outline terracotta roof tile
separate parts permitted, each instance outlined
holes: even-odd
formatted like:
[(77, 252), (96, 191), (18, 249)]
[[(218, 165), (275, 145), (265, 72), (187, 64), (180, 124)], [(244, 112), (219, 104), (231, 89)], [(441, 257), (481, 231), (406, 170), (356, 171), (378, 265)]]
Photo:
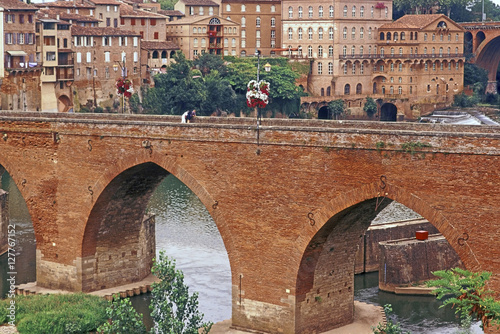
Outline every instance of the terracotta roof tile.
[(56, 9), (48, 9), (44, 8), (39, 10), (37, 14), (37, 18), (41, 18), (45, 17), (45, 14), (49, 15), (49, 17), (53, 19), (57, 19), (57, 14), (61, 20), (69, 21), (82, 22), (99, 22), (99, 20), (95, 18), (90, 16), (71, 13), (68, 13), (65, 11), (60, 10)]
[(151, 18), (166, 19), (165, 15), (154, 13), (150, 11), (139, 9), (135, 9), (131, 6), (127, 4), (121, 3), (120, 6), (120, 17)]
[(91, 3), (97, 5), (120, 5), (121, 3), (115, 0), (87, 0)]
[(406, 15), (394, 22), (396, 22), (421, 29), (425, 27), (434, 21), (440, 18), (441, 17), (448, 18), (443, 14), (424, 14), (422, 15)]
[(176, 10), (159, 10), (158, 13), (163, 15), (170, 16), (185, 16), (185, 14), (180, 11)]
[(98, 36), (140, 36), (140, 34), (136, 32), (117, 28), (109, 27), (93, 27), (71, 26), (71, 35)]
[(211, 0), (183, 0), (183, 2), (187, 5), (192, 5), (213, 6), (217, 6), (219, 5), (215, 2)]
[(141, 49), (150, 50), (180, 50), (179, 46), (175, 43), (170, 41), (141, 41)]
[(0, 5), (0, 7), (3, 7), (4, 9), (11, 10), (37, 10), (37, 7), (19, 0), (1, 0)]

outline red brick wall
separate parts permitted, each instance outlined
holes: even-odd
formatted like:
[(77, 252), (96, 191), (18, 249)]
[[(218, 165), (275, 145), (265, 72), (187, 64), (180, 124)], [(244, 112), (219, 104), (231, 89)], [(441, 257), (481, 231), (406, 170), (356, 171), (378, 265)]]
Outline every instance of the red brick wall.
[[(137, 166), (147, 166), (143, 173), (131, 173), (131, 178), (157, 173), (161, 168), (178, 177), (200, 198), (215, 221), (225, 244), (231, 266), (233, 286), (233, 325), (261, 331), (291, 333), (307, 332), (340, 326), (352, 320), (354, 257), (359, 239), (369, 225), (365, 216), (376, 213), (377, 197), (384, 195), (403, 204), (423, 216), (441, 232), (455, 250), (467, 269), (494, 272), (491, 288), (500, 291), (499, 241), (500, 217), (497, 201), (500, 195), (500, 135), (497, 128), (435, 124), (340, 122), (313, 120), (264, 120), (260, 132), (260, 147), (256, 142), (255, 119), (196, 118), (194, 124), (180, 124), (180, 117), (165, 117), (124, 115), (28, 114), (32, 119), (19, 119), (18, 113), (0, 113), (0, 134), (5, 133), (8, 137), (0, 142), (0, 165), (4, 166), (18, 186), (27, 203), (34, 225), (37, 244), (37, 280), (40, 285), (79, 291), (87, 288), (86, 278), (95, 274), (88, 261), (96, 241), (89, 233), (98, 225), (90, 219), (97, 205), (121, 205), (122, 211), (130, 201), (101, 200), (126, 171)], [(140, 214), (155, 183), (151, 181), (139, 197), (143, 204), (134, 214), (138, 225), (142, 218)], [(420, 142), (431, 146), (411, 151), (411, 142)], [(114, 225), (116, 216), (110, 215), (102, 221)], [(124, 226), (136, 235), (137, 231), (130, 222)], [(143, 140), (150, 140), (151, 148), (144, 147)], [(56, 131), (60, 141), (53, 140)]]

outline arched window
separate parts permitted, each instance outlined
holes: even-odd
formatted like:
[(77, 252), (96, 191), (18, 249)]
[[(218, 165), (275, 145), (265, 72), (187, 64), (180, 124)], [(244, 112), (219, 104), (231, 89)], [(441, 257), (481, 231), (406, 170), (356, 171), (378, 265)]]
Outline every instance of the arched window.
[(424, 55), (427, 55), (427, 47), (424, 47)]
[(197, 28), (195, 27), (194, 26), (193, 31), (194, 34), (197, 33)]
[(159, 54), (158, 51), (154, 50), (156, 51), (153, 51), (152, 58), (154, 59), (158, 59), (159, 58)]
[(313, 50), (312, 46), (308, 46), (308, 57), (311, 58), (313, 57)]
[(231, 5), (230, 4), (226, 4), (226, 11), (229, 12), (231, 11)]
[(360, 29), (360, 39), (363, 39), (364, 37), (364, 29), (362, 26)]
[(275, 17), (272, 17), (271, 20), (271, 27), (275, 27), (276, 25), (276, 21)]
[(293, 30), (294, 29), (290, 28), (288, 30), (288, 38), (290, 41), (293, 37)]
[(413, 32), (410, 32), (410, 40), (413, 40)]
[(356, 17), (356, 6), (353, 6), (352, 9), (352, 17)]
[(261, 10), (261, 6), (260, 5), (256, 5), (256, 12), (260, 12)]
[(334, 31), (333, 27), (330, 27), (329, 30), (329, 40), (333, 40), (334, 32)]
[(323, 28), (319, 27), (321, 28), (318, 28), (318, 39), (321, 40), (323, 39)]
[(399, 63), (398, 67), (398, 71), (402, 72), (403, 68), (403, 64), (401, 63)]
[(401, 96), (402, 92), (402, 88), (400, 85), (398, 88), (398, 94), (400, 94)]
[(361, 83), (358, 83), (356, 87), (356, 94), (362, 94), (362, 87)]
[(448, 41), (451, 41), (451, 34), (448, 34)]
[(393, 72), (394, 70), (394, 63), (391, 63), (390, 66), (390, 71)]
[(321, 96), (324, 96), (324, 88), (321, 88)]
[(302, 40), (303, 36), (303, 32), (302, 28), (298, 28), (298, 39), (301, 40)]
[(331, 86), (327, 87), (326, 94), (327, 96), (331, 96), (331, 87), (329, 87)]
[[(458, 57), (458, 47), (456, 47), (455, 52)], [(458, 63), (457, 62), (457, 64), (458, 64)]]
[(333, 57), (333, 46), (330, 45), (329, 48), (328, 52), (329, 56), (329, 57)]
[(385, 16), (387, 19), (388, 15), (388, 9), (389, 8), (385, 7)]
[(401, 32), (400, 36), (401, 38), (401, 40), (405, 40), (405, 32)]
[(229, 46), (228, 39), (229, 38), (225, 38), (224, 41), (224, 47), (228, 48), (227, 47)]
[(394, 93), (394, 87), (392, 86), (390, 86), (390, 94), (393, 95)]
[(387, 32), (386, 37), (387, 40), (391, 40), (391, 33), (389, 32)]
[(246, 7), (243, 3), (241, 6), (241, 12), (245, 12), (246, 11)]
[(290, 6), (288, 8), (288, 16), (289, 18), (293, 18), (293, 8), (294, 7)]
[(343, 38), (346, 39), (347, 39), (347, 27), (344, 27), (343, 30)]
[(319, 58), (323, 57), (323, 48), (320, 44), (320, 46), (318, 46), (318, 56)]
[(347, 64), (344, 64), (343, 67), (343, 74), (346, 75), (347, 75)]
[(435, 56), (435, 47), (432, 47), (431, 51), (431, 55), (434, 56)]
[(308, 39), (311, 40), (313, 39), (313, 30), (310, 26), (310, 28), (308, 28)]
[(355, 52), (356, 50), (355, 46), (352, 46), (351, 49), (351, 55), (354, 56), (355, 56)]
[(402, 56), (403, 54), (403, 49), (401, 46), (399, 49), (399, 55)]
[(394, 41), (398, 41), (399, 38), (397, 37), (399, 37), (397, 32), (394, 32), (393, 37), (394, 37)]
[(334, 63), (330, 62), (328, 64), (328, 74), (331, 75), (333, 74), (333, 64)]
[(317, 67), (318, 71), (318, 74), (321, 75), (322, 73), (322, 64), (320, 61), (317, 66), (319, 67)]
[(368, 37), (371, 41), (372, 37), (372, 29), (373, 28), (369, 27), (368, 36)]
[(439, 52), (439, 57), (443, 57), (443, 49), (444, 48), (440, 47)]
[(342, 51), (343, 49), (343, 56), (346, 57), (347, 53), (347, 46), (343, 46)]
[(246, 19), (247, 18), (243, 17), (241, 19), (241, 26), (244, 27), (246, 26)]
[(350, 95), (350, 85), (348, 84), (347, 83), (344, 87), (344, 95)]
[(360, 9), (360, 17), (364, 17), (364, 6), (361, 6)]
[(319, 6), (318, 9), (318, 15), (321, 19), (323, 16), (323, 6)]
[(443, 37), (444, 37), (442, 33), (440, 35), (440, 41), (443, 41)]
[(196, 38), (194, 38), (193, 43), (193, 47), (198, 47), (198, 39)]
[(273, 5), (271, 7), (271, 12), (275, 12), (276, 11), (276, 7), (277, 6)]
[(374, 15), (374, 6), (372, 6), (371, 9), (371, 16), (373, 19)]
[(360, 46), (359, 53), (362, 57), (363, 54), (364, 48), (363, 46)]
[(256, 27), (260, 27), (261, 23), (261, 19), (262, 18), (258, 17), (256, 19)]
[(301, 18), (303, 17), (303, 8), (304, 7), (300, 6), (298, 8), (298, 17)]
[(356, 35), (356, 29), (357, 28), (353, 27), (351, 33), (351, 38), (354, 39), (355, 39)]
[(385, 35), (382, 31), (380, 34), (380, 40), (384, 40), (385, 39)]
[(383, 47), (381, 48), (380, 49), (380, 55), (383, 59), (384, 56), (384, 53), (385, 51)]
[(331, 5), (329, 7), (329, 17), (332, 18), (334, 17), (334, 7), (335, 6)]
[(426, 32), (424, 35), (424, 41), (427, 41), (428, 37), (428, 35)]
[(385, 90), (386, 92), (385, 87), (386, 86), (382, 86), (382, 94), (386, 95), (385, 94)]
[(347, 17), (347, 12), (348, 8), (346, 4), (343, 9), (343, 17)]
[(452, 48), (448, 47), (447, 52), (448, 56), (451, 56), (451, 49)]
[(435, 41), (436, 34), (434, 32), (432, 35), (432, 41)]
[(308, 17), (311, 18), (313, 17), (313, 8), (314, 7), (310, 6), (308, 8)]

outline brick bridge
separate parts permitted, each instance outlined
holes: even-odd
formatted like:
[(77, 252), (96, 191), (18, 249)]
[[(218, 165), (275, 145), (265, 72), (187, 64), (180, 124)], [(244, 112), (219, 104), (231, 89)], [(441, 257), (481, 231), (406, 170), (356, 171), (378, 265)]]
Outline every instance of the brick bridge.
[(459, 126), (436, 124), (392, 123), (304, 120), (265, 120), (259, 131), (259, 144), (254, 120), (242, 118), (197, 118), (195, 124), (181, 124), (179, 117), (29, 113), (2, 112), (0, 116), (0, 163), (14, 179), (25, 200), (33, 222), (37, 246), (37, 284), (48, 288), (87, 292), (140, 280), (148, 274), (154, 250), (145, 245), (142, 231), (146, 205), (155, 187), (171, 172), (196, 194), (214, 219), (226, 247), (232, 274), (232, 322), (235, 327), (275, 333), (315, 333), (346, 324), (353, 320), (354, 257), (358, 243), (375, 215), (392, 200), (398, 201), (426, 218), (444, 235), (468, 269), (494, 272), (491, 288), (500, 292), (500, 134), (497, 128), (482, 126)]
[(497, 69), (500, 62), (500, 22), (486, 22), (482, 23), (478, 22), (474, 22), (470, 23), (459, 23), (465, 29), (464, 44), (465, 42), (464, 51), (467, 54), (472, 54), (471, 60), (479, 66), (487, 70), (488, 72), (488, 86), (486, 91), (492, 93), (497, 93), (497, 78), (496, 80)]

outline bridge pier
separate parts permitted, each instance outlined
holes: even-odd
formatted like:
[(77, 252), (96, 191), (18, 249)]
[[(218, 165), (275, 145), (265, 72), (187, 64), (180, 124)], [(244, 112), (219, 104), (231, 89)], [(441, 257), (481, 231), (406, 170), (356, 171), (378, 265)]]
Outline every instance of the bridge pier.
[(488, 83), (485, 92), (487, 93), (496, 94), (497, 92), (497, 81), (488, 81)]
[[(4, 254), (8, 248), (8, 226), (9, 222), (8, 207), (8, 193), (2, 189), (0, 189), (0, 255)], [(1, 180), (1, 172), (0, 174), (0, 182)]]

